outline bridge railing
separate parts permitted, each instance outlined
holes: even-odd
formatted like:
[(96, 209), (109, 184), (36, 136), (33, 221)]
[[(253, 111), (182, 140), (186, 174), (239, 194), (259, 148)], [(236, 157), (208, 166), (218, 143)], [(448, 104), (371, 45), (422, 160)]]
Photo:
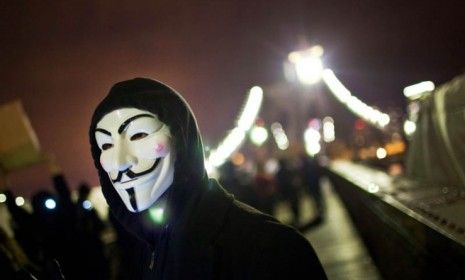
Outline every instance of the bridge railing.
[(401, 177), (393, 177), (382, 171), (374, 168), (347, 161), (334, 161), (328, 167), (328, 175), (349, 212), (351, 217), (380, 271), (386, 279), (465, 279), (465, 194), (459, 189), (451, 189), (433, 185), (429, 186)]

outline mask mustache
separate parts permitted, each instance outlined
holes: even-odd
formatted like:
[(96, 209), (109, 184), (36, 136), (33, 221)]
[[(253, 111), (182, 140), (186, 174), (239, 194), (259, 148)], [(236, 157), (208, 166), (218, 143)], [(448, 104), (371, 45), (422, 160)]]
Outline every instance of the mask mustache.
[(129, 168), (125, 170), (118, 172), (116, 179), (110, 179), (112, 183), (116, 183), (121, 182), (122, 177), (124, 174), (131, 179), (145, 175), (153, 171), (158, 165), (161, 160), (161, 158), (158, 158), (150, 168), (142, 172), (138, 173), (136, 173), (130, 170)]

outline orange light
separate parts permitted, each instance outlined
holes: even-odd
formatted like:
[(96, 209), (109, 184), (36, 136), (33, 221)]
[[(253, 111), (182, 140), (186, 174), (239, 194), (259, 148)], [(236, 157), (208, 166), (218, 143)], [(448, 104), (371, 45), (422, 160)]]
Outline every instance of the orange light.
[(235, 153), (232, 157), (232, 163), (237, 166), (239, 166), (243, 164), (244, 164), (245, 160), (245, 156), (242, 153), (238, 152), (239, 153)]
[(392, 155), (399, 154), (405, 152), (406, 146), (404, 142), (402, 141), (394, 141), (396, 142), (392, 142), (385, 145), (385, 149), (388, 155)]

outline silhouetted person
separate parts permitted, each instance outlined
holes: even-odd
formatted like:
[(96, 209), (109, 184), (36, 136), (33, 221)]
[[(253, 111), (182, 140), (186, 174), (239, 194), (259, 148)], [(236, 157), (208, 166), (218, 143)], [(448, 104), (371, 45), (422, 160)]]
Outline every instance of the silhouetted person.
[(265, 172), (264, 165), (262, 162), (257, 162), (257, 168), (256, 173), (254, 177), (254, 189), (257, 197), (257, 201), (255, 206), (260, 210), (270, 215), (273, 215), (274, 203), (275, 187), (274, 182), (272, 177)]
[(40, 261), (40, 244), (41, 236), (37, 232), (38, 225), (36, 220), (33, 215), (28, 212), (23, 208), (16, 205), (14, 195), (9, 191), (3, 192), (6, 196), (6, 204), (11, 218), (10, 222), (15, 238), (19, 244), (23, 249), (27, 256), (34, 262)]
[(324, 202), (322, 198), (321, 191), (320, 180), (323, 172), (321, 167), (318, 161), (315, 157), (311, 157), (304, 155), (301, 156), (302, 164), (302, 176), (304, 180), (304, 183), (308, 192), (312, 197), (315, 203), (316, 208), (318, 216), (322, 217), (324, 214)]
[(89, 199), (90, 187), (85, 183), (81, 183), (78, 189), (77, 212), (77, 222), (76, 227), (78, 242), (80, 249), (77, 253), (76, 259), (80, 261), (82, 269), (80, 276), (83, 279), (109, 279), (109, 265), (104, 253), (104, 245), (101, 239), (101, 234), (105, 227), (104, 223), (102, 222)]
[(288, 159), (281, 158), (279, 161), (279, 169), (275, 176), (276, 182), (278, 186), (279, 191), (283, 199), (290, 203), (291, 210), (293, 214), (293, 219), (291, 223), (292, 225), (297, 226), (300, 216), (300, 202), (299, 193), (298, 193), (300, 185), (299, 186), (300, 180), (299, 175), (296, 171), (291, 165)]

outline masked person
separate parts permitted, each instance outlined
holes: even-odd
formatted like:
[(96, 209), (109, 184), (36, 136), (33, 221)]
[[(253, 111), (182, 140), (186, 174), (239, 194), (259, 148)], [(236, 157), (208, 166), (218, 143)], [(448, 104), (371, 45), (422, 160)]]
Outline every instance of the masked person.
[(89, 134), (93, 159), (98, 171), (103, 193), (109, 205), (111, 213), (123, 227), (137, 237), (137, 241), (131, 249), (134, 263), (120, 265), (131, 266), (131, 279), (326, 279), (325, 274), (317, 257), (308, 241), (295, 230), (256, 210), (236, 200), (214, 180), (208, 178), (205, 170), (202, 142), (194, 116), (184, 99), (172, 89), (159, 82), (142, 77), (114, 84), (109, 93), (97, 107), (92, 118)]

